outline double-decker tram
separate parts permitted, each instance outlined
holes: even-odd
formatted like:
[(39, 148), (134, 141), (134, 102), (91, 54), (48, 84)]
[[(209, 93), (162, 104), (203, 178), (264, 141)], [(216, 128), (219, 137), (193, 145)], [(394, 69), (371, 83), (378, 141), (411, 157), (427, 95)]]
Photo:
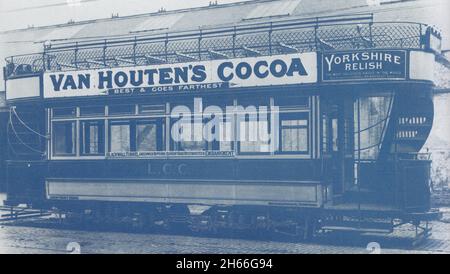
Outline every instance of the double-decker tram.
[(426, 236), (430, 233), (428, 222), (440, 214), (430, 208), (430, 159), (420, 152), (433, 126), (433, 67), (437, 50), (433, 45), (442, 38), (433, 28), (422, 24), (406, 22), (374, 22), (372, 14), (342, 17), (270, 19), (257, 22), (160, 34), (117, 37), (45, 44), (41, 53), (8, 58), (5, 70), (9, 117), (8, 122), (7, 205), (25, 204), (37, 208), (56, 208), (71, 215), (106, 220), (130, 217), (142, 224), (166, 223), (175, 226), (187, 225), (196, 230), (247, 229), (274, 230), (310, 237), (319, 231), (335, 230), (369, 232), (391, 232), (398, 224), (411, 223), (424, 230), (421, 235)]

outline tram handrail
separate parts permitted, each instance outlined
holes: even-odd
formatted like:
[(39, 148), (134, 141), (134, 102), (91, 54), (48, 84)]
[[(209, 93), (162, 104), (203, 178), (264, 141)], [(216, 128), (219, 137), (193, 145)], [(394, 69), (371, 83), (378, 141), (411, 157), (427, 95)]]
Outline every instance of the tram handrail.
[(280, 28), (294, 27), (304, 25), (319, 27), (320, 26), (324, 26), (337, 25), (338, 22), (351, 22), (358, 21), (362, 22), (366, 21), (373, 22), (373, 14), (367, 13), (357, 17), (346, 18), (349, 16), (329, 16), (305, 18), (300, 18), (259, 23), (249, 23), (232, 26), (199, 28), (198, 30), (187, 30), (168, 32), (165, 33), (152, 35), (135, 36), (124, 35), (125, 38), (101, 39), (88, 39), (90, 43), (82, 44), (83, 43), (65, 42), (56, 44), (56, 49), (72, 48), (76, 47), (103, 46), (105, 41), (109, 44), (118, 44), (137, 41), (138, 42), (145, 41), (149, 41), (169, 38), (170, 39), (193, 37), (197, 37), (200, 35), (209, 35), (229, 33), (238, 34), (241, 32), (250, 31), (253, 33), (263, 30), (271, 30), (273, 31)]
[[(219, 51), (230, 58), (237, 58), (247, 56), (246, 48), (251, 48), (263, 55), (284, 54), (287, 50), (301, 52), (325, 50), (320, 41), (325, 41), (337, 50), (342, 50), (368, 48), (398, 48), (419, 49), (424, 47), (423, 36), (427, 27), (425, 24), (410, 22), (373, 22), (373, 14), (362, 14), (353, 17), (349, 15), (307, 18), (298, 18), (260, 23), (248, 23), (232, 26), (165, 33), (152, 35), (138, 35), (108, 39), (89, 39), (51, 44), (47, 42), (43, 43), (43, 51), (37, 53), (17, 55), (6, 58), (5, 79), (48, 71), (64, 71), (95, 68), (117, 67), (135, 65), (141, 65), (142, 61), (148, 64), (149, 60), (143, 60), (142, 55), (149, 54), (154, 58), (151, 64), (156, 64), (155, 60), (161, 60), (160, 64), (181, 62), (179, 52), (191, 56), (199, 61), (216, 59), (211, 55), (211, 51)], [(109, 50), (116, 50), (110, 55)]]

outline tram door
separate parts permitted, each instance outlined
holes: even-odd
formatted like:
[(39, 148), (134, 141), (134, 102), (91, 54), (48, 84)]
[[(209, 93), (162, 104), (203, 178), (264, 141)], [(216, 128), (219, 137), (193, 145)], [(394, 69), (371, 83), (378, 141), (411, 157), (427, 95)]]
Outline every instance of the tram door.
[(345, 192), (353, 187), (354, 183), (354, 122), (353, 97), (335, 96), (323, 97), (321, 101), (322, 125), (322, 139), (323, 171), (323, 175), (326, 182), (332, 186), (332, 191), (335, 198), (342, 196)]

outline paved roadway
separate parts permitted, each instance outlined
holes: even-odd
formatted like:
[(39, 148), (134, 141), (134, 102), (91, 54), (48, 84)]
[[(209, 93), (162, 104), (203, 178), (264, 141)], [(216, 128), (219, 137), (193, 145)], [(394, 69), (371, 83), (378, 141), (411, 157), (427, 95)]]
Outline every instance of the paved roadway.
[(410, 227), (401, 228), (395, 235), (379, 237), (372, 236), (354, 237), (348, 238), (344, 236), (335, 234), (321, 236), (312, 243), (298, 243), (279, 238), (275, 239), (265, 235), (266, 239), (257, 238), (249, 239), (235, 235), (231, 238), (209, 237), (195, 236), (191, 234), (176, 234), (167, 232), (139, 233), (132, 233), (77, 230), (50, 220), (23, 221), (19, 223), (0, 225), (0, 253), (24, 253), (28, 254), (43, 253), (67, 253), (67, 248), (70, 243), (75, 243), (80, 246), (81, 253), (97, 253), (166, 254), (188, 254), (217, 253), (226, 254), (230, 253), (249, 254), (256, 253), (260, 254), (273, 253), (291, 254), (320, 253), (369, 253), (366, 246), (371, 242), (378, 242), (381, 247), (381, 253), (450, 253), (450, 209), (442, 209), (446, 212), (443, 221), (433, 223), (433, 235), (429, 239), (413, 249), (409, 244), (410, 242), (407, 237), (412, 236), (413, 232)]
[(369, 242), (378, 242), (381, 247), (381, 253), (450, 253), (450, 223), (434, 223), (434, 232), (430, 239), (415, 248), (410, 247), (406, 245), (406, 240), (395, 238), (382, 238), (365, 237), (344, 243), (337, 241), (337, 235), (327, 236), (312, 243), (295, 243), (282, 240), (248, 240), (236, 238), (198, 237), (190, 235), (127, 233), (98, 231), (82, 231), (59, 228), (38, 227), (31, 225), (0, 226), (0, 253), (24, 253), (28, 254), (65, 253), (69, 244), (74, 242), (79, 245), (82, 253), (92, 254), (117, 253), (146, 254), (190, 254), (217, 253), (226, 254), (230, 253), (247, 254), (257, 253), (265, 254), (280, 253), (284, 254), (333, 253), (369, 253), (366, 247)]

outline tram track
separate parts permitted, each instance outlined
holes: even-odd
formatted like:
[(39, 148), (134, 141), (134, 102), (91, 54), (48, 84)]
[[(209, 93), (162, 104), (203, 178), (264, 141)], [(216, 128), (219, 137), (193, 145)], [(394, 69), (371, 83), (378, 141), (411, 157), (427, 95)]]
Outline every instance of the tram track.
[(292, 253), (296, 254), (305, 253), (367, 253), (366, 247), (367, 243), (375, 241), (381, 244), (382, 253), (450, 253), (449, 246), (445, 244), (445, 232), (448, 228), (448, 224), (440, 223), (434, 223), (438, 228), (439, 233), (430, 240), (416, 247), (408, 247), (400, 243), (392, 244), (390, 238), (382, 239), (371, 237), (365, 237), (350, 242), (338, 241), (339, 237), (325, 236), (311, 242), (291, 242), (273, 238), (259, 239), (238, 238), (236, 235), (232, 238), (218, 236), (196, 235), (192, 233), (181, 233), (157, 231), (142, 233), (131, 233), (120, 231), (81, 230), (71, 227), (63, 227), (59, 225), (56, 219), (37, 220), (40, 225), (33, 220), (23, 220), (8, 224), (0, 227), (0, 252), (41, 253), (70, 253), (64, 249), (71, 242), (76, 242), (80, 244), (82, 254), (115, 253), (140, 253), (153, 254), (176, 253), (200, 253), (219, 252), (223, 254), (252, 253)]
[[(403, 228), (399, 231), (390, 235), (354, 235), (328, 232), (317, 235), (313, 240), (303, 241), (297, 238), (268, 232), (257, 235), (246, 232), (232, 231), (223, 234), (201, 233), (185, 229), (179, 230), (169, 227), (162, 226), (136, 230), (130, 230), (129, 227), (117, 225), (115, 226), (105, 226), (87, 225), (81, 226), (58, 218), (56, 214), (52, 216), (19, 219), (10, 221), (0, 222), (0, 228), (19, 228), (37, 230), (48, 230), (53, 231), (52, 238), (56, 237), (60, 240), (66, 238), (67, 234), (83, 235), (93, 233), (118, 233), (135, 237), (155, 237), (159, 235), (166, 237), (188, 237), (198, 240), (193, 240), (187, 243), (183, 242), (171, 241), (164, 243), (167, 245), (174, 248), (186, 250), (198, 250), (204, 248), (203, 244), (197, 244), (197, 241), (202, 241), (202, 239), (214, 239), (233, 242), (246, 241), (258, 243), (271, 242), (276, 243), (317, 245), (317, 246), (338, 248), (353, 247), (361, 247), (370, 242), (378, 242), (387, 249), (404, 249), (410, 251), (426, 252), (430, 250), (438, 252), (450, 252), (446, 246), (442, 247), (444, 243), (442, 240), (433, 238), (427, 239), (416, 246), (409, 245), (410, 228)], [(57, 252), (62, 252), (67, 253), (67, 251), (58, 249), (36, 248), (42, 251)], [(97, 237), (91, 237), (83, 241), (96, 245)], [(449, 224), (438, 220), (433, 226), (443, 227)], [(234, 248), (230, 246), (228, 252), (240, 252), (240, 247)], [(258, 248), (249, 252), (258, 252)], [(0, 214), (4, 208), (0, 207)], [(442, 232), (440, 232), (438, 237), (442, 236)]]
[(0, 206), (0, 224), (4, 224), (5, 222), (9, 222), (19, 220), (47, 217), (52, 215), (53, 214), (49, 211), (40, 210), (32, 209), (25, 207), (18, 207)]

